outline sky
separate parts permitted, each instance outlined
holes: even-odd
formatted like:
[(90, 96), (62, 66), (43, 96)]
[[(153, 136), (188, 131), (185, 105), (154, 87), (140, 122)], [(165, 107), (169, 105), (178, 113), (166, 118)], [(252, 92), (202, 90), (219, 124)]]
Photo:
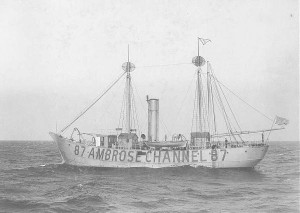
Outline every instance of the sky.
[[(271, 119), (271, 121), (245, 106), (242, 102), (230, 97), (243, 130), (268, 129), (272, 127), (272, 120), (276, 115), (286, 118), (290, 121), (285, 130), (271, 132), (270, 141), (299, 141), (299, 6), (297, 0), (129, 0), (102, 1), (84, 0), (63, 1), (55, 0), (37, 1), (3, 0), (0, 5), (0, 140), (50, 140), (49, 131), (60, 130), (65, 126), (107, 88), (123, 71), (121, 66), (127, 59), (127, 46), (130, 45), (130, 61), (135, 64), (136, 68), (132, 75), (136, 106), (140, 128), (146, 131), (147, 115), (146, 95), (160, 100), (160, 135), (178, 133), (182, 132), (188, 135), (191, 129), (196, 67), (191, 64), (191, 60), (197, 53), (197, 37), (208, 38), (212, 41), (200, 47), (200, 55), (210, 62), (218, 79), (245, 101)], [(115, 129), (119, 123), (125, 79), (121, 79), (112, 90), (70, 128), (77, 127), (84, 132), (98, 132), (104, 129)]]

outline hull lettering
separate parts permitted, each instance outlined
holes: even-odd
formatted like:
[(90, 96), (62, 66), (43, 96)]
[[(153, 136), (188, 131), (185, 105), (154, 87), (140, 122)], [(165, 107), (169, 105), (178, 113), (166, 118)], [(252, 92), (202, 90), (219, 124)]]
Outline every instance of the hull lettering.
[(154, 162), (157, 162), (155, 160), (157, 157), (158, 161), (159, 163), (160, 161), (161, 152), (159, 149), (158, 154), (159, 155), (156, 155), (157, 151), (158, 150), (154, 150)]
[(224, 161), (226, 154), (226, 149), (222, 150), (219, 151), (221, 151), (225, 152), (223, 154), (222, 161)]
[(105, 159), (106, 161), (110, 159), (111, 150), (109, 149), (107, 149), (105, 153)]
[(177, 161), (179, 164), (180, 160), (180, 151), (177, 151), (173, 150), (173, 163), (175, 163), (175, 157)]
[(192, 162), (198, 162), (197, 155), (198, 155), (198, 151), (197, 150), (193, 150), (192, 153)]
[(102, 149), (101, 154), (100, 152), (100, 148), (98, 148), (96, 155), (96, 159), (97, 159), (101, 160), (99, 159), (103, 160), (103, 156), (104, 156), (105, 149)]
[(112, 161), (117, 161), (118, 150), (113, 150), (112, 159)]
[(128, 158), (129, 156), (128, 162), (132, 162), (134, 158), (133, 155), (132, 155), (134, 151), (129, 151), (128, 154)]
[(200, 160), (201, 162), (204, 161), (208, 161), (205, 159), (203, 159), (202, 150), (200, 150)]
[(74, 154), (77, 155), (79, 154), (79, 145), (76, 145), (74, 150)]
[(170, 164), (170, 160), (169, 151), (165, 151), (164, 157), (162, 162), (164, 163), (166, 159), (167, 159)]
[(137, 151), (136, 153), (136, 157), (135, 162), (141, 162), (139, 158), (140, 158), (140, 154), (139, 156)]
[[(138, 155), (138, 152), (134, 150), (129, 150), (115, 149), (103, 148), (91, 147), (90, 151), (87, 151), (87, 154), (84, 154), (87, 147), (80, 145), (74, 145), (74, 153), (75, 155), (92, 159), (104, 161), (123, 162), (133, 162), (152, 163), (156, 164), (163, 163), (197, 163), (211, 161), (215, 162), (219, 160), (224, 161), (227, 153), (225, 149), (219, 149), (201, 150), (153, 150), (152, 153), (149, 149), (145, 155)], [(209, 157), (209, 159), (206, 158)]]
[(126, 153), (123, 149), (119, 154), (119, 159), (120, 161), (124, 161), (126, 157)]
[(213, 161), (217, 161), (218, 158), (218, 154), (216, 149), (212, 149), (211, 152), (211, 160)]
[(183, 163), (186, 159), (186, 162), (189, 162), (189, 151), (187, 151), (183, 150), (182, 153), (182, 161)]
[[(89, 159), (90, 157), (91, 156), (92, 156), (94, 160), (94, 148), (92, 148), (88, 156)], [(83, 151), (82, 153), (81, 157), (83, 155)]]

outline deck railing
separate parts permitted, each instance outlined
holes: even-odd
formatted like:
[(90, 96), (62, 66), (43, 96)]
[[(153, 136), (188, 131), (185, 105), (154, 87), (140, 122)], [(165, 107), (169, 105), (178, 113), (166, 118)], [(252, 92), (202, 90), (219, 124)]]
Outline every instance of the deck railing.
[[(266, 146), (267, 144), (266, 142), (260, 141), (241, 141), (237, 142), (229, 141), (214, 141), (212, 142), (202, 142), (200, 146), (196, 146), (189, 143), (185, 149), (200, 149), (225, 148), (232, 148), (247, 147)], [(125, 147), (118, 143), (114, 144), (110, 147), (108, 148), (123, 149), (129, 149), (127, 148), (138, 150), (146, 150), (151, 148), (145, 146), (144, 143), (146, 141), (139, 141), (136, 143), (132, 144), (132, 147)], [(76, 140), (72, 139), (71, 140), (82, 143), (89, 146), (95, 146), (96, 144), (95, 139), (93, 136), (91, 139), (87, 139), (82, 137), (83, 134), (80, 134), (79, 137), (80, 140)], [(88, 135), (90, 134), (86, 134), (84, 135)], [(177, 148), (172, 148), (175, 149)]]
[(209, 142), (203, 143), (199, 146), (196, 146), (190, 145), (190, 149), (210, 149), (214, 147), (219, 148), (232, 148), (247, 147), (264, 146), (268, 144), (266, 142), (258, 141), (247, 141), (233, 142), (215, 141), (213, 142)]

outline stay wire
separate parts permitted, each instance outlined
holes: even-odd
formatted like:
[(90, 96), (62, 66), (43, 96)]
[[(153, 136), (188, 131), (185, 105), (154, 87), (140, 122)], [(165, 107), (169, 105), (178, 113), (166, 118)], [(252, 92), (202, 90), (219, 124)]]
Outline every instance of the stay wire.
[(132, 80), (132, 84), (134, 91), (135, 89), (135, 92), (137, 95), (142, 107), (146, 117), (147, 117), (147, 111), (144, 105), (143, 104), (142, 100), (135, 85), (135, 82), (134, 84)]
[(171, 66), (184, 65), (190, 65), (193, 63), (177, 63), (175, 64), (167, 64), (153, 65), (139, 66), (136, 68), (144, 68), (159, 67)]
[(135, 101), (135, 95), (133, 91), (133, 81), (131, 81), (131, 85), (132, 97), (132, 101), (133, 113), (133, 117), (134, 123), (137, 127), (137, 131), (141, 132), (141, 129), (139, 123), (139, 118)]
[[(118, 128), (122, 127), (123, 129), (124, 116), (125, 104), (126, 96), (125, 98), (126, 94), (126, 87), (124, 87), (123, 96), (122, 104), (121, 109), (119, 120), (118, 124)], [(122, 124), (121, 122), (122, 119)]]
[(196, 85), (194, 95), (194, 99), (193, 114), (192, 121), (191, 132), (193, 132), (194, 123), (195, 121), (195, 127), (196, 125), (195, 131), (196, 133), (198, 128), (197, 123), (198, 123), (197, 120), (198, 122), (197, 113), (197, 82)]
[(214, 79), (217, 81), (230, 92), (243, 102), (253, 109), (254, 110), (269, 120), (273, 122), (273, 119), (270, 118), (264, 114), (254, 107), (249, 104), (241, 98), (226, 86), (221, 82), (217, 79)]
[[(218, 102), (221, 108), (221, 110), (223, 114), (224, 118), (227, 128), (228, 133), (231, 133), (232, 132), (232, 128), (230, 124), (229, 119), (224, 106), (222, 100), (222, 99), (219, 92), (218, 87), (215, 81), (214, 80), (214, 85), (216, 92), (218, 100)], [(235, 136), (233, 134), (232, 137), (236, 140)], [(229, 136), (231, 139), (230, 135)]]
[[(219, 86), (220, 89), (224, 97), (229, 108), (231, 112), (238, 127), (241, 132), (242, 130), (236, 118), (235, 114), (234, 114), (230, 105), (228, 101), (226, 96), (225, 95), (224, 91), (223, 91), (222, 87)], [(216, 78), (214, 75), (212, 76), (215, 78)]]
[(86, 109), (77, 116), (76, 117), (75, 119), (60, 131), (60, 135), (62, 133), (68, 128), (76, 121), (82, 116), (92, 107), (109, 91), (123, 76), (126, 72), (123, 72), (118, 78), (118, 79), (113, 82), (108, 88), (109, 89), (106, 89), (104, 93), (103, 93), (97, 98), (96, 99), (93, 103), (89, 105)]
[(180, 105), (176, 118), (174, 123), (173, 121), (173, 125), (171, 129), (175, 129), (173, 127), (177, 121), (181, 112), (182, 108), (189, 93), (192, 86), (192, 82), (194, 81), (194, 78), (197, 72), (195, 72), (191, 81), (190, 82), (189, 86), (184, 97), (183, 101), (181, 103), (181, 107)]

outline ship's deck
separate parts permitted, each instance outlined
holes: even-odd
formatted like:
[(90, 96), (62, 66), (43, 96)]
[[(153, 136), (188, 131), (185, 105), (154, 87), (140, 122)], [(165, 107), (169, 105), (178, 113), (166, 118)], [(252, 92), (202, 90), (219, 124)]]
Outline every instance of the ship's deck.
[[(108, 146), (104, 146), (102, 145), (97, 147), (107, 148), (122, 149), (146, 150), (194, 150), (215, 149), (226, 149), (231, 148), (252, 147), (262, 147), (267, 146), (269, 145), (265, 142), (259, 141), (247, 141), (231, 142), (217, 141), (201, 143), (203, 144), (201, 146), (197, 146), (191, 145), (188, 140), (187, 146), (183, 147), (154, 147), (148, 146), (144, 143), (147, 141), (139, 141), (131, 146), (131, 147), (120, 145), (117, 140), (116, 144), (112, 144)], [(81, 143), (88, 146), (96, 146), (96, 145), (95, 141), (89, 140), (82, 140), (78, 141), (71, 139), (67, 139), (75, 143)], [(179, 141), (175, 141), (173, 142), (177, 142)]]

